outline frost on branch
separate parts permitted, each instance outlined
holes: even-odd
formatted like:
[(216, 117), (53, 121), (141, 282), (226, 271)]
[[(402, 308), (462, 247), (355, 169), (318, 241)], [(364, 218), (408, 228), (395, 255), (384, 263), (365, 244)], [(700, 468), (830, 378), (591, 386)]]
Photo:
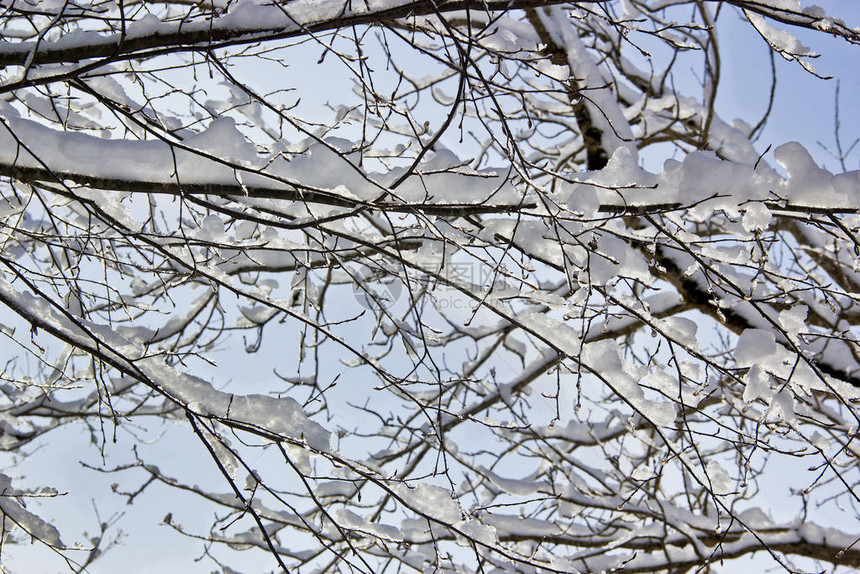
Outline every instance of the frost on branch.
[[(760, 124), (720, 116), (726, 18), (748, 21), (748, 41), (807, 66), (818, 34), (833, 35), (850, 51), (859, 34), (837, 16), (792, 0), (551, 2), (297, 1), (168, 2), (101, 4), (6, 2), (0, 48), (0, 365), (0, 446), (20, 469), (0, 508), (13, 532), (3, 542), (37, 541), (35, 547), (5, 545), (2, 560), (38, 556), (48, 570), (105, 568), (149, 539), (190, 550), (204, 571), (367, 572), (681, 572), (748, 556), (789, 572), (860, 567), (857, 520), (860, 278), (860, 174), (848, 122), (837, 123), (834, 161), (809, 142), (766, 142)], [(45, 482), (85, 505), (71, 526)], [(89, 478), (45, 472), (52, 447)], [(154, 534), (138, 524), (149, 508), (164, 517)], [(93, 507), (84, 487), (102, 489)]]

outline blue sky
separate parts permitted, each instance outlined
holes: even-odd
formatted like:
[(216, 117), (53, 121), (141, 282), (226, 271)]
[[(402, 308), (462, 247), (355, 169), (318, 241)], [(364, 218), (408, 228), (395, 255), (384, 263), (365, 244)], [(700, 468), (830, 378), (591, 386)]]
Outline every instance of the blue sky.
[[(834, 77), (829, 80), (818, 79), (805, 71), (796, 63), (776, 57), (778, 79), (777, 94), (772, 115), (756, 146), (761, 152), (771, 144), (775, 147), (788, 141), (799, 141), (808, 147), (819, 162), (832, 171), (837, 171), (838, 164), (816, 142), (834, 149), (834, 110), (836, 83), (840, 84), (840, 109), (843, 143), (849, 145), (860, 133), (860, 66), (857, 48), (849, 46), (847, 42), (818, 33), (800, 31), (795, 34), (804, 43), (822, 56), (812, 61), (818, 74)], [(720, 39), (724, 59), (722, 83), (718, 97), (718, 110), (727, 121), (737, 117), (754, 124), (766, 110), (769, 90), (770, 63), (766, 44), (751, 27), (727, 12), (721, 20)], [(856, 0), (815, 0), (829, 14), (843, 18), (850, 27), (860, 27), (860, 3)], [(848, 166), (852, 170), (860, 168), (860, 153), (855, 151)], [(812, 3), (805, 0), (801, 3), (805, 7)]]

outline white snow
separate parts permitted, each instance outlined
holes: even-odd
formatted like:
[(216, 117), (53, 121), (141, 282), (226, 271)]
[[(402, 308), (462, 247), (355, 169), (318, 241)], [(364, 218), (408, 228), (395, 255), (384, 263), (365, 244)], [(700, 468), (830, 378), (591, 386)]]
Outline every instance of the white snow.
[(677, 415), (674, 405), (667, 401), (653, 401), (645, 399), (643, 391), (624, 369), (623, 361), (619, 353), (619, 347), (617, 342), (613, 340), (607, 340), (590, 343), (585, 346), (581, 356), (582, 364), (603, 381), (647, 420), (657, 426), (668, 426), (673, 424)]
[(739, 337), (734, 355), (735, 361), (738, 367), (749, 367), (757, 364), (761, 364), (763, 360), (773, 355), (777, 352), (777, 348), (774, 334), (770, 331), (762, 329), (747, 329)]
[(413, 485), (408, 485), (404, 483), (396, 483), (391, 486), (392, 491), (410, 508), (423, 515), (434, 519), (442, 523), (451, 524), (458, 522), (461, 518), (460, 506), (452, 497), (450, 491), (437, 486), (420, 482)]
[(11, 485), (11, 478), (5, 474), (0, 473), (0, 512), (7, 518), (35, 539), (57, 548), (63, 548), (64, 546), (57, 529), (34, 514), (25, 509), (15, 497), (25, 497), (32, 494), (15, 489)]
[(723, 495), (728, 494), (734, 490), (734, 482), (717, 460), (710, 460), (707, 465), (707, 473), (713, 493), (719, 495)]
[(753, 203), (746, 208), (742, 220), (742, 224), (745, 230), (749, 231), (762, 230), (766, 229), (772, 220), (772, 215), (769, 209), (762, 203)]

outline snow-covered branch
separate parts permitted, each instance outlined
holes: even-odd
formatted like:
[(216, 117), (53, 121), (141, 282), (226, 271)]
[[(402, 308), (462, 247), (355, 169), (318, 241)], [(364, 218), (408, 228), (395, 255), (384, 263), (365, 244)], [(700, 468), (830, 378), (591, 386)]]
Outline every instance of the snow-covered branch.
[[(858, 508), (860, 400), (860, 180), (850, 126), (837, 113), (833, 162), (807, 142), (759, 143), (782, 86), (777, 55), (810, 67), (811, 52), (792, 32), (839, 36), (852, 51), (859, 33), (837, 17), (791, 0), (607, 0), (598, 2), (337, 0), (75, 3), (14, 1), (0, 15), (0, 352), (0, 448), (22, 471), (5, 479), (3, 561), (27, 538), (76, 572), (110, 559), (136, 508), (163, 509), (159, 536), (203, 551), (206, 571), (441, 572), (680, 572), (750, 556), (790, 572), (860, 567)], [(771, 56), (768, 110), (756, 126), (719, 115), (728, 56), (720, 43), (727, 18), (736, 18)], [(31, 470), (55, 443), (105, 489), (93, 510), (96, 529), (59, 519), (54, 494), (91, 498), (67, 475)], [(123, 540), (132, 552), (137, 531)]]

